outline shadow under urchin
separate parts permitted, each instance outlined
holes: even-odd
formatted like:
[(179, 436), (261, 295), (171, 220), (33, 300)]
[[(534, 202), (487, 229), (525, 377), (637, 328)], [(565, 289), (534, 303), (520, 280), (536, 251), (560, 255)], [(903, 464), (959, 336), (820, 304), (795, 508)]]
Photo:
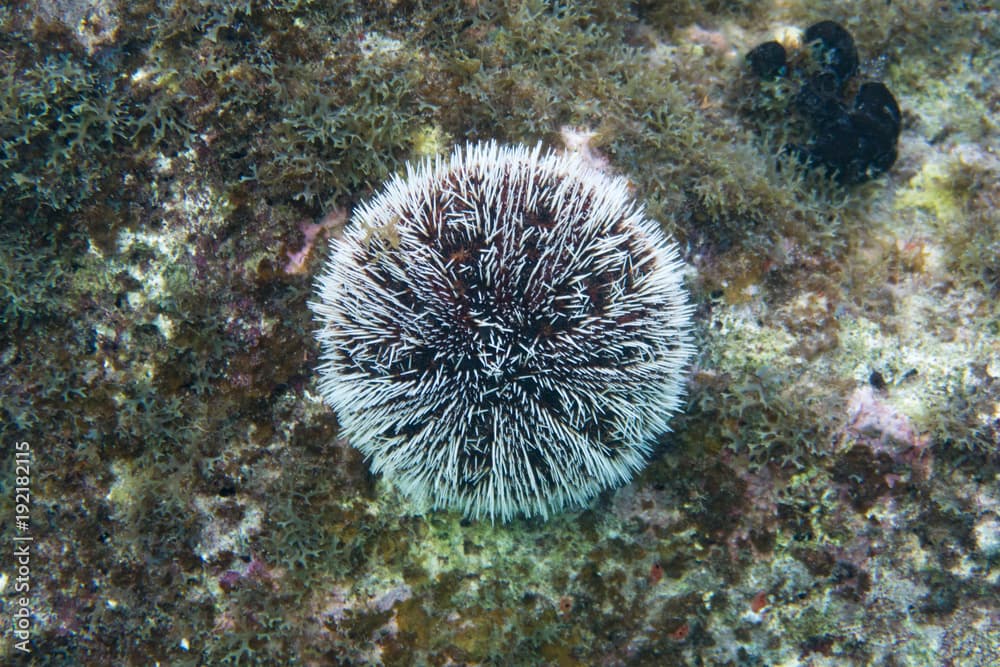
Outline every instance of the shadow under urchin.
[(632, 200), (624, 179), (605, 176), (575, 157), (518, 146), (504, 147), (491, 142), (455, 150), (450, 159), (425, 162), (388, 182), (380, 193), (356, 210), (342, 238), (332, 241), (332, 255), (317, 282), (317, 301), (311, 305), (321, 326), (317, 334), (323, 350), (319, 390), (336, 412), (346, 439), (369, 458), (373, 468), (421, 503), (462, 509), (467, 515), (507, 521), (518, 515), (548, 515), (567, 507), (580, 506), (602, 490), (624, 484), (645, 465), (654, 442), (680, 404), (691, 347), (689, 331), (691, 315), (677, 249)]

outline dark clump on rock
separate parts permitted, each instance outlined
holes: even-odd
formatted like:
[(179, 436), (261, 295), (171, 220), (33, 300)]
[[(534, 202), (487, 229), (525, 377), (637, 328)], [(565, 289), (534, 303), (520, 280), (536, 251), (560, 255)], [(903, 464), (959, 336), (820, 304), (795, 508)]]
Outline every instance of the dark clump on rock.
[(777, 77), (784, 75), (786, 68), (786, 52), (783, 46), (777, 41), (771, 41), (760, 44), (747, 54), (746, 58), (751, 69), (759, 78), (766, 80), (772, 80)]
[(805, 32), (805, 42), (814, 46), (815, 52), (818, 56), (823, 72), (833, 74), (843, 86), (857, 71), (859, 62), (857, 50), (852, 37), (843, 27), (832, 21), (823, 21), (810, 26)]
[(862, 83), (852, 101), (845, 94), (859, 67), (858, 53), (852, 37), (843, 27), (833, 21), (823, 21), (807, 28), (804, 41), (811, 46), (811, 58), (790, 60), (784, 48), (779, 42), (766, 42), (752, 49), (746, 57), (750, 70), (763, 81), (770, 81), (787, 76), (800, 87), (791, 98), (791, 109), (807, 121), (809, 135), (803, 143), (789, 143), (782, 150), (810, 167), (826, 169), (839, 183), (846, 185), (861, 183), (885, 173), (894, 163), (897, 157), (896, 146), (901, 127), (901, 114), (897, 102), (886, 86), (878, 81)]

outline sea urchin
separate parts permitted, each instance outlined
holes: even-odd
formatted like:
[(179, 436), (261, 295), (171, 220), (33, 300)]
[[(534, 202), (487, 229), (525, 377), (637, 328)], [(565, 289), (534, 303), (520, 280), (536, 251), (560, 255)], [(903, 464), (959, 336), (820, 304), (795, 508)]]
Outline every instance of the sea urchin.
[(318, 301), (311, 305), (321, 326), (317, 334), (323, 348), (320, 387), (324, 400), (336, 410), (345, 437), (371, 460), (372, 467), (420, 502), (460, 508), (469, 515), (507, 521), (517, 515), (543, 515), (583, 503), (602, 490), (623, 484), (644, 466), (656, 437), (667, 429), (668, 416), (680, 406), (686, 364), (692, 352), (689, 333), (691, 312), (683, 286), (677, 249), (631, 199), (625, 181), (595, 172), (573, 156), (487, 143), (456, 150), (448, 161), (426, 162), (391, 180), (375, 198), (357, 209), (342, 239), (334, 240), (328, 265), (317, 283)]

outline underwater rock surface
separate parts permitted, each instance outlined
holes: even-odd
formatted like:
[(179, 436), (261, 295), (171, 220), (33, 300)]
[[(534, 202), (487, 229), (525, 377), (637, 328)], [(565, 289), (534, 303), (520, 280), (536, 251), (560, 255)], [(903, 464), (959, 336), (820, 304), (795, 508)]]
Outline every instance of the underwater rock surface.
[[(45, 665), (941, 665), (985, 666), (1000, 663), (1000, 536), (1000, 205), (1000, 16), (990, 3), (549, 3), (324, 3), (295, 1), (77, 0), (0, 6), (0, 516), (1, 664)], [(319, 396), (310, 288), (353, 209), (408, 162), (449, 153), (455, 145), (490, 140), (575, 151), (592, 166), (627, 181), (634, 197), (682, 249), (697, 349), (684, 408), (630, 484), (599, 494), (580, 511), (492, 526), (449, 511), (424, 512), (370, 470)], [(830, 26), (806, 41), (808, 27), (829, 19), (848, 32), (857, 52)]]

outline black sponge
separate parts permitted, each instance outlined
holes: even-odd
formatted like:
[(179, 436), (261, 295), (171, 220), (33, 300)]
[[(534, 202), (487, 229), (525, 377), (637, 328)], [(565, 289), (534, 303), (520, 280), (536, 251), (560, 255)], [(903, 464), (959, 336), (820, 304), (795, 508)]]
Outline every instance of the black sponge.
[(778, 42), (765, 42), (752, 49), (746, 57), (750, 70), (762, 80), (773, 80), (787, 76), (800, 87), (791, 102), (792, 110), (808, 121), (811, 134), (803, 144), (790, 144), (783, 149), (809, 166), (824, 168), (841, 184), (856, 184), (872, 179), (885, 172), (893, 165), (897, 157), (896, 146), (901, 127), (901, 112), (895, 99), (886, 86), (879, 82), (863, 82), (852, 102), (843, 94), (858, 70), (859, 60), (854, 40), (847, 30), (833, 21), (823, 21), (806, 28), (805, 40), (811, 46), (813, 66), (806, 71), (790, 71), (786, 51)]

